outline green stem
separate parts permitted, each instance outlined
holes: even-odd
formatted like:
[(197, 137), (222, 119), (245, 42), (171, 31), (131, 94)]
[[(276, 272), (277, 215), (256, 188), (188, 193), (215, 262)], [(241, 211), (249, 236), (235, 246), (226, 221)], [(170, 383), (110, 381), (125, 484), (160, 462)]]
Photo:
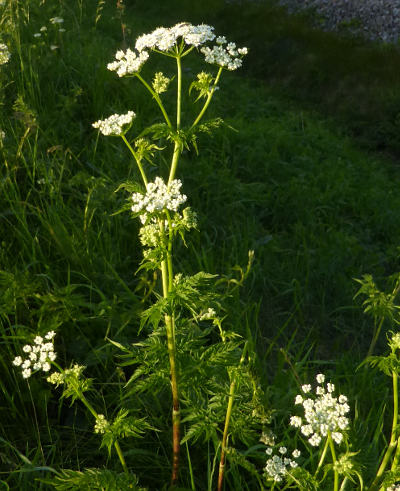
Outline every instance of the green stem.
[(114, 444), (115, 449), (119, 458), (125, 473), (128, 474), (129, 472), (126, 462), (119, 444), (118, 441), (115, 441)]
[[(221, 447), (221, 455), (219, 468), (218, 483), (218, 491), (222, 491), (223, 482), (225, 469), (226, 453), (228, 433), (230, 421), (234, 400), (237, 379), (234, 375), (230, 385), (225, 422), (223, 435)], [(239, 370), (245, 359), (248, 345), (246, 341), (239, 364)]]
[[(177, 378), (176, 359), (175, 330), (175, 324), (173, 315), (165, 314), (165, 320), (167, 339), (167, 345), (170, 365), (171, 387), (173, 403), (172, 414), (173, 444), (173, 457), (171, 481), (171, 485), (175, 486), (178, 480), (179, 466), (180, 436), (180, 410), (178, 384)], [(172, 284), (172, 280), (169, 276), (169, 270), (172, 274), (172, 258), (171, 253), (172, 245), (171, 238), (167, 241), (165, 230), (165, 224), (164, 219), (160, 219), (159, 222), (161, 241), (167, 251), (167, 261), (165, 258), (161, 263), (161, 268), (163, 292), (164, 298), (167, 298)]]
[[(119, 445), (118, 441), (114, 441), (114, 446), (120, 461), (125, 473), (129, 473), (128, 466), (127, 468), (126, 462), (121, 449)], [(86, 398), (83, 393), (79, 392), (79, 397), (82, 402), (97, 421), (98, 418), (98, 414), (93, 407)]]
[[(337, 460), (334, 445), (334, 443), (331, 436), (331, 434), (329, 431), (328, 436), (329, 445), (332, 457), (333, 464), (335, 465)], [(338, 471), (334, 468), (334, 491), (338, 491), (339, 489), (339, 475)]]
[(170, 185), (175, 176), (177, 167), (179, 160), (180, 155), (182, 151), (182, 145), (179, 141), (175, 141), (173, 154), (170, 171), (168, 182), (168, 186)]
[(203, 107), (199, 114), (193, 123), (190, 129), (191, 130), (197, 125), (202, 118), (208, 107), (215, 92), (217, 84), (221, 75), (223, 69), (224, 68), (220, 67), (217, 74), (212, 87), (211, 88), (208, 94), (207, 98)]
[(316, 477), (325, 459), (327, 451), (329, 444), (329, 439), (327, 438), (325, 442), (324, 448), (322, 452), (320, 460), (318, 464), (317, 469), (315, 473), (314, 477)]
[(181, 105), (182, 83), (182, 74), (181, 57), (177, 55), (176, 59), (177, 67), (177, 102), (176, 123), (176, 129), (179, 130), (181, 125)]
[(146, 187), (148, 183), (143, 167), (141, 163), (141, 160), (131, 146), (125, 136), (126, 135), (121, 134), (121, 137), (125, 143), (132, 154), (137, 164), (143, 180), (143, 181)]
[(374, 333), (373, 338), (371, 342), (370, 346), (368, 350), (367, 357), (373, 356), (372, 355), (372, 354), (379, 336), (384, 320), (384, 317), (382, 317), (379, 324)]
[(396, 372), (392, 370), (393, 394), (393, 420), (392, 425), (391, 436), (390, 441), (374, 480), (371, 485), (370, 490), (377, 489), (382, 476), (385, 471), (390, 459), (391, 455), (395, 448), (397, 443), (396, 435), (397, 431), (398, 411), (398, 376)]
[(172, 248), (173, 236), (172, 229), (173, 223), (172, 225), (172, 220), (168, 211), (166, 212), (167, 216), (169, 231), (168, 238), (167, 257), (168, 279), (169, 277), (168, 286), (169, 290), (171, 290), (173, 285), (173, 274), (172, 253)]
[(139, 73), (136, 73), (137, 78), (139, 79), (151, 94), (156, 101), (160, 109), (169, 128), (172, 128), (172, 125), (162, 102), (159, 96), (152, 88), (143, 78)]

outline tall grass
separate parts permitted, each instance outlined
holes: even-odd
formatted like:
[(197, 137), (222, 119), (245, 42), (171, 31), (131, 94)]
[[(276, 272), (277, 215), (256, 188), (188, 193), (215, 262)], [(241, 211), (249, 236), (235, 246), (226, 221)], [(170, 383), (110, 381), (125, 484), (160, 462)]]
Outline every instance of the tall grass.
[[(202, 269), (221, 276), (220, 289), (225, 289), (238, 278), (238, 265), (246, 265), (250, 248), (255, 250), (255, 261), (244, 288), (226, 303), (227, 321), (252, 342), (258, 354), (253, 367), (266, 393), (265, 410), (271, 415), (270, 426), (277, 434), (289, 431), (282, 422), (297, 390), (297, 378), (322, 370), (333, 375), (343, 391), (351, 395), (355, 410), (351, 435), (371, 479), (384, 445), (380, 430), (388, 430), (386, 381), (382, 375), (355, 375), (355, 368), (366, 355), (374, 327), (353, 298), (359, 286), (353, 280), (368, 272), (381, 281), (398, 269), (399, 219), (398, 169), (392, 162), (361, 150), (346, 130), (369, 140), (371, 148), (397, 152), (397, 48), (384, 48), (309, 30), (305, 18), (290, 19), (269, 3), (238, 5), (221, 2), (126, 2), (125, 6), (91, 0), (67, 2), (7, 1), (1, 9), (2, 41), (10, 45), (11, 62), (1, 67), (2, 101), (0, 127), (7, 133), (1, 150), (0, 208), (0, 481), (6, 489), (48, 489), (38, 478), (49, 477), (53, 469), (94, 467), (100, 462), (117, 469), (119, 463), (104, 456), (83, 411), (64, 400), (56, 400), (47, 385), (33, 379), (28, 388), (10, 364), (17, 351), (32, 335), (54, 329), (62, 333), (57, 349), (66, 367), (72, 359), (87, 366), (88, 375), (106, 382), (95, 386), (98, 404), (105, 408), (122, 399), (121, 386), (131, 377), (131, 368), (122, 366), (107, 338), (123, 343), (138, 341), (139, 316), (156, 280), (146, 271), (135, 277), (141, 255), (136, 224), (124, 214), (117, 214), (125, 199), (117, 185), (135, 172), (123, 147), (98, 139), (90, 124), (108, 113), (130, 108), (137, 110), (138, 122), (150, 123), (153, 116), (143, 93), (127, 81), (115, 81), (105, 67), (117, 49), (132, 42), (136, 36), (160, 24), (169, 25), (180, 20), (209, 23), (252, 48), (246, 75), (227, 75), (211, 114), (224, 114), (226, 124), (212, 140), (199, 140), (199, 157), (188, 151), (181, 156), (185, 190), (201, 218), (200, 229), (180, 251), (178, 264), (190, 274)], [(168, 439), (156, 432), (126, 450), (142, 486), (160, 490), (169, 479)], [(214, 465), (212, 453), (205, 457), (196, 446), (184, 458), (183, 481), (189, 489), (206, 489)], [(240, 466), (240, 454), (227, 470), (226, 489), (258, 489), (260, 483)], [(167, 432), (163, 394), (132, 402)], [(49, 18), (63, 17), (65, 32), (60, 34)], [(256, 447), (254, 459), (262, 469), (264, 457)], [(316, 113), (313, 104), (321, 104), (329, 117)], [(383, 335), (375, 350), (384, 350)], [(352, 110), (362, 98), (358, 113)], [(337, 57), (347, 49), (346, 59)]]

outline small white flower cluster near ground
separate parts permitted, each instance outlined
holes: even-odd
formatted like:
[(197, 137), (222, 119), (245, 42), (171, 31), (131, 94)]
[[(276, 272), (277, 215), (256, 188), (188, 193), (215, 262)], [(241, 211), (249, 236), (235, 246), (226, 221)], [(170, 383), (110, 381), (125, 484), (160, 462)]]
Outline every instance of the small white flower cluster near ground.
[(133, 111), (129, 111), (125, 114), (114, 114), (104, 120), (99, 120), (91, 125), (95, 128), (98, 128), (103, 135), (107, 136), (111, 135), (116, 136), (122, 135), (125, 131), (125, 126), (130, 124), (136, 115)]
[(9, 60), (11, 55), (10, 53), (7, 45), (3, 43), (0, 43), (0, 65), (7, 63)]
[(136, 193), (132, 194), (133, 205), (131, 209), (135, 213), (152, 213), (159, 211), (167, 210), (177, 212), (180, 205), (184, 203), (187, 199), (186, 195), (181, 194), (180, 189), (182, 185), (181, 181), (178, 178), (172, 181), (169, 186), (166, 185), (161, 177), (157, 177), (153, 183), (148, 183), (146, 188), (147, 190), (146, 194)]
[(226, 39), (223, 35), (216, 39), (216, 45), (212, 49), (204, 46), (208, 42), (212, 41), (216, 38), (213, 27), (205, 24), (197, 25), (196, 26), (189, 23), (180, 23), (170, 28), (161, 27), (148, 34), (145, 34), (137, 38), (135, 45), (135, 51), (128, 48), (126, 52), (119, 50), (115, 56), (116, 60), (108, 64), (107, 68), (112, 71), (116, 71), (120, 77), (137, 73), (150, 56), (148, 50), (154, 50), (160, 52), (168, 52), (172, 53), (175, 47), (179, 46), (181, 42), (190, 47), (194, 47), (199, 48), (203, 46), (200, 50), (205, 56), (205, 61), (209, 63), (216, 64), (229, 70), (234, 70), (238, 68), (242, 65), (242, 57), (248, 52), (247, 48), (241, 48), (237, 49), (235, 43), (227, 43)]
[(104, 434), (106, 431), (109, 425), (109, 424), (104, 415), (102, 414), (98, 414), (94, 428), (94, 432), (97, 433)]
[(242, 67), (242, 57), (248, 53), (247, 47), (237, 48), (235, 43), (232, 42), (228, 43), (225, 37), (221, 36), (216, 39), (216, 45), (212, 48), (204, 47), (200, 50), (205, 56), (205, 61), (211, 64), (215, 64), (232, 71)]
[(386, 488), (386, 491), (400, 491), (400, 484), (394, 484)]
[(64, 383), (65, 379), (69, 377), (73, 377), (77, 379), (79, 379), (85, 367), (77, 364), (75, 364), (72, 368), (64, 370), (63, 372), (55, 372), (50, 375), (47, 379), (48, 382), (55, 385), (57, 387), (62, 384)]
[(267, 459), (265, 468), (264, 469), (268, 477), (274, 479), (275, 482), (279, 482), (283, 481), (284, 476), (288, 473), (288, 469), (295, 468), (299, 465), (294, 459), (297, 459), (301, 454), (299, 450), (295, 449), (292, 453), (292, 458), (287, 456), (287, 447), (279, 447), (278, 451), (280, 455), (277, 454), (273, 455), (273, 448), (267, 446), (266, 453), (271, 457)]
[(35, 337), (33, 345), (25, 345), (22, 350), (27, 354), (27, 358), (24, 359), (20, 356), (15, 357), (13, 361), (13, 365), (21, 368), (23, 378), (29, 378), (33, 372), (41, 370), (47, 372), (52, 368), (50, 363), (56, 359), (56, 355), (54, 349), (53, 339), (56, 333), (51, 331), (46, 334), (44, 338), (40, 336)]
[(302, 395), (297, 395), (295, 399), (295, 403), (303, 406), (305, 414), (303, 418), (296, 416), (291, 417), (290, 424), (295, 427), (300, 428), (304, 436), (308, 437), (308, 442), (313, 446), (319, 446), (323, 438), (327, 438), (329, 432), (333, 440), (339, 445), (343, 439), (343, 431), (347, 429), (350, 421), (345, 416), (350, 410), (346, 396), (341, 395), (337, 398), (332, 395), (335, 389), (334, 385), (331, 382), (324, 385), (325, 377), (323, 374), (318, 374), (316, 378), (318, 385), (315, 390), (315, 394), (312, 398), (305, 396), (313, 390), (310, 384), (306, 384), (302, 386)]
[(210, 320), (215, 318), (216, 316), (216, 311), (212, 308), (208, 308), (208, 310), (200, 315), (199, 319), (200, 321), (205, 320)]

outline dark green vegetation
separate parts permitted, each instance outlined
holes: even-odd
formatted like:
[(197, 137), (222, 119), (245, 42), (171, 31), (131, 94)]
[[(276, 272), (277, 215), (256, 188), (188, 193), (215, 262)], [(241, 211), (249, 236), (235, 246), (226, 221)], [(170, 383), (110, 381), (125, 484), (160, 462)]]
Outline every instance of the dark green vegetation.
[[(199, 156), (185, 152), (180, 172), (184, 189), (200, 218), (200, 229), (180, 252), (179, 268), (191, 275), (202, 269), (229, 279), (238, 277), (234, 265), (246, 266), (249, 248), (255, 251), (255, 264), (239, 296), (226, 305), (228, 322), (245, 333), (249, 328), (258, 348), (257, 374), (267, 395), (266, 410), (274, 411), (271, 426), (283, 441), (296, 387), (295, 373), (306, 383), (318, 370), (327, 373), (348, 397), (353, 410), (352, 443), (365, 467), (373, 471), (382, 447), (380, 428), (387, 429), (384, 410), (389, 386), (384, 376), (355, 370), (366, 354), (373, 334), (373, 324), (352, 299), (359, 287), (353, 280), (371, 272), (385, 288), (384, 278), (399, 270), (400, 221), (399, 172), (395, 158), (399, 155), (400, 59), (399, 49), (309, 30), (306, 17), (288, 19), (282, 9), (257, 4), (227, 4), (221, 1), (145, 1), (127, 2), (123, 10), (113, 2), (79, 1), (64, 2), (10, 1), (1, 9), (2, 41), (9, 45), (13, 58), (1, 68), (2, 100), (1, 127), (7, 134), (0, 152), (0, 476), (4, 489), (47, 489), (36, 478), (49, 476), (49, 467), (80, 469), (103, 465), (120, 471), (118, 460), (108, 459), (82, 410), (60, 399), (41, 377), (31, 378), (28, 387), (10, 363), (20, 348), (36, 334), (56, 329), (59, 362), (68, 367), (73, 360), (87, 366), (88, 375), (98, 380), (98, 401), (106, 407), (118, 403), (120, 385), (130, 373), (118, 367), (115, 349), (105, 338), (129, 342), (138, 340), (139, 315), (153, 278), (144, 274), (134, 275), (142, 255), (135, 222), (127, 213), (114, 215), (126, 198), (123, 191), (115, 193), (119, 183), (137, 172), (118, 140), (99, 138), (90, 123), (112, 113), (133, 109), (138, 115), (135, 125), (150, 124), (154, 115), (153, 107), (136, 82), (120, 80), (105, 68), (117, 49), (130, 45), (139, 34), (184, 20), (215, 25), (216, 31), (250, 48), (243, 72), (225, 75), (209, 115), (222, 116), (228, 126), (199, 142)], [(143, 438), (126, 442), (128, 464), (139, 477), (141, 485), (159, 490), (169, 478), (170, 435), (149, 433)], [(227, 489), (257, 489), (244, 470), (232, 465), (227, 469)], [(191, 456), (199, 489), (206, 489), (208, 465), (200, 444)], [(143, 400), (143, 413), (159, 417), (159, 427), (168, 427), (167, 417), (152, 407), (153, 401)], [(51, 17), (63, 16), (66, 32), (61, 35), (48, 22)], [(47, 37), (33, 38), (43, 25), (48, 25)], [(187, 460), (182, 483), (190, 488)], [(385, 350), (384, 333), (375, 351)], [(371, 150), (383, 150), (391, 155), (389, 160)]]

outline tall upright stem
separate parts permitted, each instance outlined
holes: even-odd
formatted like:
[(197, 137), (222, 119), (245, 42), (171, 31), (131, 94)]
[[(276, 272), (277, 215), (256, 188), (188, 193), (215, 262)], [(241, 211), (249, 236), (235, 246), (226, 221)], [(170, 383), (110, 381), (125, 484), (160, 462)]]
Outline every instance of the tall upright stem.
[[(234, 373), (232, 379), (230, 386), (225, 422), (223, 436), (221, 446), (221, 456), (219, 468), (218, 483), (218, 491), (222, 491), (223, 482), (225, 469), (226, 453), (228, 433), (230, 421), (231, 416), (233, 407), (235, 391), (236, 387), (236, 377)], [(239, 370), (244, 361), (247, 350), (247, 342), (244, 348), (242, 354), (239, 364)]]
[(181, 57), (177, 56), (176, 60), (177, 66), (177, 101), (176, 122), (176, 129), (179, 130), (181, 125), (181, 105), (182, 83), (182, 72)]
[(372, 490), (378, 489), (378, 485), (384, 472), (385, 471), (392, 453), (396, 446), (397, 442), (396, 435), (397, 435), (398, 413), (398, 374), (394, 371), (392, 372), (393, 394), (393, 420), (392, 425), (391, 436), (390, 441), (375, 478), (369, 489)]
[[(335, 464), (337, 459), (336, 460), (336, 455), (334, 445), (334, 443), (332, 439), (331, 433), (329, 431), (328, 436), (329, 444), (333, 462), (333, 464)], [(339, 491), (339, 475), (338, 471), (334, 468), (334, 491)]]
[[(172, 466), (171, 485), (175, 486), (178, 480), (179, 466), (180, 434), (180, 410), (178, 384), (176, 362), (175, 329), (174, 315), (165, 314), (165, 322), (167, 338), (167, 345), (169, 358), (171, 382), (171, 387), (173, 404), (172, 413), (173, 443), (173, 459)], [(163, 293), (164, 298), (167, 298), (172, 284), (172, 278), (170, 278), (170, 272), (172, 275), (172, 240), (170, 236), (167, 241), (165, 230), (165, 223), (163, 219), (159, 219), (159, 223), (160, 233), (164, 248), (167, 252), (167, 259), (163, 259), (161, 266)]]

